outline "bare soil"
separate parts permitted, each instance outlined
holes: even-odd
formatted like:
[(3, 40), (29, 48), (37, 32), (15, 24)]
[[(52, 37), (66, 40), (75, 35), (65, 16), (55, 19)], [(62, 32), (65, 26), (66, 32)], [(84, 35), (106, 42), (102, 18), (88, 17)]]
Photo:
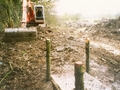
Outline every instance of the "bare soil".
[[(51, 40), (51, 61), (52, 59), (51, 66), (51, 73), (55, 73), (60, 74), (64, 72), (63, 69), (65, 65), (72, 65), (77, 61), (81, 61), (85, 64), (85, 42), (86, 38), (90, 38), (90, 66), (91, 66), (90, 70), (90, 74), (112, 89), (113, 90), (120, 90), (120, 49), (119, 24), (116, 24), (113, 21), (109, 21), (105, 24), (101, 23), (93, 26), (87, 27), (82, 27), (76, 28), (72, 27), (58, 28), (52, 28), (48, 27), (44, 28), (40, 27), (37, 27), (38, 31), (37, 39), (32, 41), (26, 42), (12, 42), (8, 43), (2, 42), (2, 39), (4, 35), (5, 34), (1, 33), (0, 38), (1, 39), (0, 46), (0, 89), (3, 90), (45, 90), (46, 78), (46, 62), (45, 64), (46, 58), (46, 38), (52, 39)], [(117, 23), (118, 21), (119, 23), (119, 19), (114, 21)], [(115, 27), (114, 24), (116, 25)]]

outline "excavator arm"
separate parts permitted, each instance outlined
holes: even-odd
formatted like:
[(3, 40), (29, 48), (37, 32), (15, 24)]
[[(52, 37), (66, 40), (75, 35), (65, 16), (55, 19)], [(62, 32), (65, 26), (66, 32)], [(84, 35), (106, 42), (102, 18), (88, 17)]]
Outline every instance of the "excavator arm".
[(26, 20), (27, 22), (27, 17), (26, 19), (27, 15), (27, 0), (23, 0), (22, 11), (22, 16), (21, 27), (25, 28), (27, 23)]

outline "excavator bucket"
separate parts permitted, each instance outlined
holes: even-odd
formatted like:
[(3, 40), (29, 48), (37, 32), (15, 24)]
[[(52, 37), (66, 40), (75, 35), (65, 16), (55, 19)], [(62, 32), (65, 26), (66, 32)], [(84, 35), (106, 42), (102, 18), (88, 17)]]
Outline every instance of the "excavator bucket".
[(5, 28), (4, 35), (5, 33), (4, 39), (3, 37), (3, 41), (7, 42), (16, 41), (28, 41), (35, 40), (37, 35), (37, 31), (36, 28)]

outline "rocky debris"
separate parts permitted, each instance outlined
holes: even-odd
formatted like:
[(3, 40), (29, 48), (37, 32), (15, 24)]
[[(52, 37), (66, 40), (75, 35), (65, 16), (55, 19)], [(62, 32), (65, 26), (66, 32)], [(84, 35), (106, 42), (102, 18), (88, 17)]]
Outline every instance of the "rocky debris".
[(88, 21), (69, 21), (71, 22), (67, 22), (65, 23), (66, 27), (71, 27), (76, 29), (84, 27), (89, 27), (93, 25), (94, 24)]

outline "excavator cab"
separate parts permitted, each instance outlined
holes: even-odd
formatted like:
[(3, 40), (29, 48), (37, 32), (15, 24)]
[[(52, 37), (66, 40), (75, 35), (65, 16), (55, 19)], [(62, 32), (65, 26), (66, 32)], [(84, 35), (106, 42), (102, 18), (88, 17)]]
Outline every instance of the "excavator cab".
[(40, 24), (44, 24), (45, 22), (44, 7), (41, 5), (35, 5), (34, 8), (35, 18), (35, 22)]
[[(27, 27), (34, 26), (38, 26), (40, 23), (40, 25), (45, 24), (45, 19), (44, 10), (44, 6), (40, 5), (34, 5), (33, 10), (33, 11), (29, 11), (30, 13), (31, 14), (27, 15), (28, 20), (27, 23)], [(33, 14), (31, 13), (33, 12)], [(32, 10), (32, 9), (31, 8), (31, 10)]]

